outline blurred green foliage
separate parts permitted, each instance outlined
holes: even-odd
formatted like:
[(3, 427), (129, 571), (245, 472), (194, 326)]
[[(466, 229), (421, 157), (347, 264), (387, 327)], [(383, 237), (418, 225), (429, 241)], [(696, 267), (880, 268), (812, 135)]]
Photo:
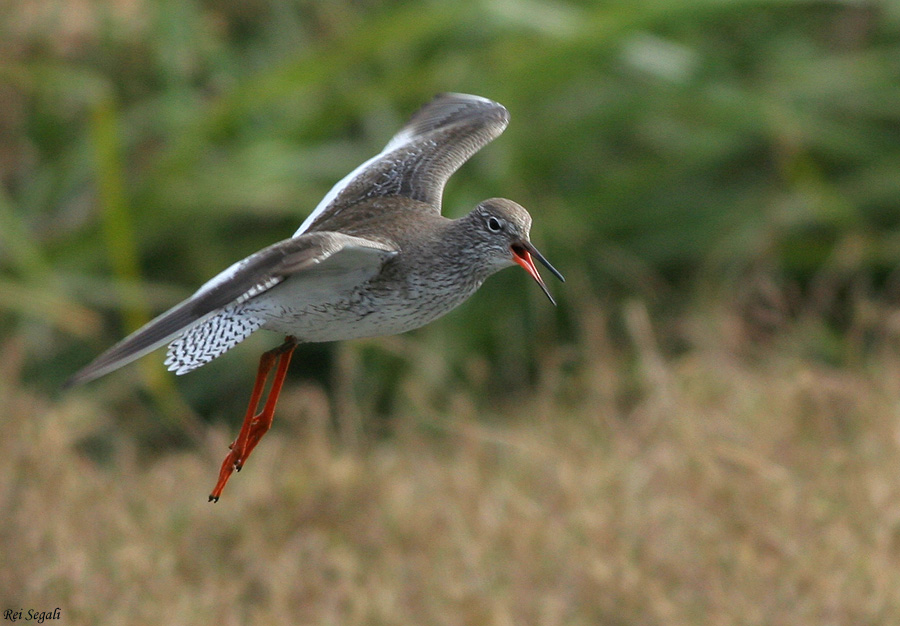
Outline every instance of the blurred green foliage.
[[(487, 393), (528, 381), (543, 353), (561, 344), (578, 344), (579, 314), (636, 293), (663, 311), (709, 293), (728, 299), (759, 272), (799, 285), (864, 280), (891, 292), (900, 240), (900, 3), (886, 1), (706, 0), (549, 1), (481, 0), (390, 2), (335, 0), (124, 1), (34, 0), (0, 7), (0, 332), (25, 338), (32, 380), (50, 389), (127, 331), (175, 302), (235, 260), (291, 234), (334, 182), (381, 148), (408, 115), (439, 91), (481, 94), (506, 104), (513, 118), (508, 131), (455, 174), (445, 194), (445, 214), (458, 217), (484, 197), (508, 196), (532, 210), (535, 242), (570, 280), (550, 286), (562, 305), (554, 311), (523, 274), (503, 271), (463, 308), (415, 336), (429, 350), (446, 355), (433, 368), (411, 361), (404, 343), (358, 344), (355, 361), (373, 373), (372, 385), (390, 387), (406, 366), (423, 369), (438, 382), (474, 384)], [(222, 386), (248, 379), (259, 350), (242, 348), (177, 383), (203, 413), (236, 399), (222, 397)], [(333, 347), (307, 348), (293, 374), (327, 380)], [(273, 344), (272, 337), (250, 341), (256, 347)]]

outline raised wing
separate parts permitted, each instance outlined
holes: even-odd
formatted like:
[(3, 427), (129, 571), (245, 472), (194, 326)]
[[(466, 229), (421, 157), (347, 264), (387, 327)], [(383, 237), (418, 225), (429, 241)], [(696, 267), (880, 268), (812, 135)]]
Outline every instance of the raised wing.
[(206, 283), (192, 296), (151, 321), (102, 354), (66, 382), (66, 386), (88, 382), (123, 366), (160, 347), (229, 306), (239, 305), (267, 291), (292, 276), (314, 276), (322, 272), (341, 283), (341, 273), (348, 273), (348, 280), (363, 281), (376, 274), (385, 261), (398, 252), (394, 247), (380, 242), (331, 232), (318, 232), (278, 242), (236, 263)]
[(309, 231), (343, 230), (339, 225), (350, 218), (354, 206), (376, 197), (403, 196), (429, 205), (436, 213), (440, 213), (443, 188), (448, 178), (477, 151), (502, 133), (509, 121), (508, 111), (500, 104), (478, 96), (451, 93), (439, 95), (422, 107), (388, 143), (382, 152), (362, 164), (334, 186), (295, 233), (295, 237)]

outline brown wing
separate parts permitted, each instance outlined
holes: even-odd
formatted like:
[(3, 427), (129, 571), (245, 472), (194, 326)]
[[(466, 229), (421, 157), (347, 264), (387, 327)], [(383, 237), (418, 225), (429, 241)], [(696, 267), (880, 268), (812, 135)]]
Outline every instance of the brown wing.
[[(500, 104), (478, 96), (462, 94), (441, 94), (422, 107), (390, 141), (382, 152), (364, 163), (335, 185), (296, 232), (296, 236), (308, 231), (343, 231), (342, 224), (352, 220), (353, 208), (363, 202), (378, 197), (403, 196), (424, 203), (439, 214), (444, 185), (450, 176), (477, 151), (502, 133), (509, 121), (508, 111)], [(400, 203), (397, 207), (412, 205)]]
[(184, 332), (230, 305), (240, 304), (276, 286), (292, 275), (325, 271), (338, 275), (331, 280), (340, 280), (340, 273), (352, 274), (353, 280), (363, 280), (374, 275), (385, 261), (396, 254), (396, 249), (382, 243), (336, 233), (318, 232), (278, 242), (236, 263), (206, 283), (192, 296), (151, 321), (102, 354), (66, 382), (66, 386), (88, 382), (123, 366), (168, 343)]

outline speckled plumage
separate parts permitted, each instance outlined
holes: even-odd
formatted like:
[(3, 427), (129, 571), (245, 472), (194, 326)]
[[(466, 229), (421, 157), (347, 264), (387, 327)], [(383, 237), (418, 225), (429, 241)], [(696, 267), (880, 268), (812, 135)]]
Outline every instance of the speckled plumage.
[(178, 375), (187, 373), (205, 364), (229, 350), (264, 325), (265, 319), (246, 313), (239, 304), (225, 309), (206, 320), (192, 326), (169, 344), (165, 364), (169, 370)]
[[(89, 381), (112, 371), (167, 343), (166, 365), (177, 374), (187, 373), (226, 352), (261, 327), (287, 335), (283, 344), (262, 354), (245, 419), (221, 466), (218, 480), (208, 499), (217, 502), (233, 471), (240, 469), (272, 423), (275, 408), (296, 343), (338, 340), (399, 333), (422, 326), (450, 311), (472, 295), (491, 274), (515, 263), (523, 267), (553, 301), (534, 263), (534, 257), (562, 280), (561, 276), (529, 242), (531, 216), (515, 202), (498, 198), (483, 201), (464, 217), (454, 220), (441, 216), (441, 197), (447, 178), (473, 154), (503, 131), (509, 120), (505, 107), (475, 95), (445, 94), (422, 107), (381, 151), (335, 185), (292, 236), (237, 262), (201, 286), (196, 293), (113, 346), (70, 379), (70, 384)], [(276, 372), (261, 411), (256, 412), (272, 367)]]
[(463, 218), (452, 220), (441, 216), (441, 197), (447, 178), (473, 154), (501, 133), (508, 123), (508, 112), (500, 104), (475, 96), (446, 93), (424, 106), (389, 142), (383, 151), (346, 176), (328, 193), (292, 238), (279, 242), (236, 263), (203, 285), (191, 298), (177, 305), (105, 352), (69, 381), (78, 384), (101, 376), (165, 344), (169, 344), (166, 365), (177, 374), (184, 374), (226, 352), (259, 328), (283, 333), (301, 342), (328, 341), (400, 333), (423, 325), (450, 311), (472, 295), (492, 273), (518, 262), (547, 292), (533, 263), (532, 254), (562, 279), (529, 242), (531, 216), (513, 201), (497, 198), (484, 201)]

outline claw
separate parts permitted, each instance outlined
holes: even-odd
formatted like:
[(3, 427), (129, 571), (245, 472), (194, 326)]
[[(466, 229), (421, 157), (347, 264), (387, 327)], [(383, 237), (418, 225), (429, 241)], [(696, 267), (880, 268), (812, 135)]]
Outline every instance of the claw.
[[(217, 502), (233, 471), (240, 472), (250, 454), (264, 434), (270, 429), (277, 400), (284, 382), (291, 356), (297, 342), (289, 336), (282, 345), (263, 354), (261, 358), (256, 380), (242, 428), (238, 436), (229, 447), (230, 451), (222, 463), (218, 480), (209, 498), (209, 502)], [(255, 414), (269, 373), (277, 358), (278, 365), (268, 397), (261, 412)]]

